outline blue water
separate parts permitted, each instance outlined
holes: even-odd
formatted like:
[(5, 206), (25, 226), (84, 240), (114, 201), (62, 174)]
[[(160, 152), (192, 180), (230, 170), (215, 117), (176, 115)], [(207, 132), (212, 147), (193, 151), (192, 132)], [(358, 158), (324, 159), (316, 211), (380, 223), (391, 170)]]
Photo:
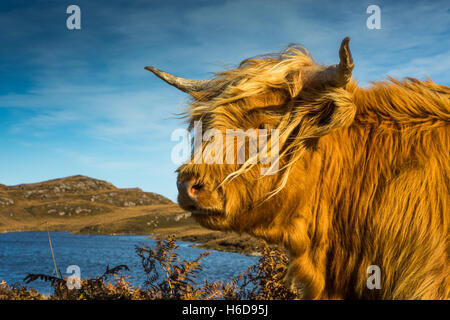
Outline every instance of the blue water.
[[(50, 232), (57, 267), (64, 277), (72, 275), (65, 272), (68, 266), (73, 265), (79, 266), (81, 271), (81, 278), (93, 278), (103, 274), (107, 265), (111, 267), (124, 264), (130, 268), (130, 272), (124, 271), (124, 275), (130, 276), (129, 281), (136, 286), (142, 285), (145, 279), (145, 274), (141, 265), (140, 259), (135, 252), (135, 245), (140, 246), (144, 243), (154, 248), (155, 240), (149, 239), (145, 236), (75, 235), (64, 232)], [(49, 245), (47, 232), (0, 233), (0, 280), (4, 280), (10, 285), (24, 285), (23, 278), (29, 273), (37, 273), (55, 275), (53, 262)], [(240, 274), (258, 262), (258, 258), (246, 256), (240, 254), (214, 251), (202, 261), (203, 270), (198, 274), (198, 283), (202, 284), (204, 277), (209, 281), (227, 280)], [(176, 242), (180, 247), (177, 252), (182, 260), (194, 260), (205, 249), (192, 248), (188, 242)], [(40, 293), (48, 295), (53, 292), (48, 283), (38, 280), (26, 285), (38, 290)]]

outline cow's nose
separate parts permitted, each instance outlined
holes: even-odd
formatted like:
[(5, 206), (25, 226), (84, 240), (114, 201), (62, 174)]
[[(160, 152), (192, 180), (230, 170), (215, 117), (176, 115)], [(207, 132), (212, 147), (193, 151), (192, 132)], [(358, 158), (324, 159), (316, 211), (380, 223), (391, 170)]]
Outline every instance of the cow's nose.
[(177, 181), (177, 187), (180, 194), (188, 196), (190, 199), (194, 200), (196, 199), (203, 188), (203, 184), (198, 181), (198, 179), (192, 178), (182, 181)]

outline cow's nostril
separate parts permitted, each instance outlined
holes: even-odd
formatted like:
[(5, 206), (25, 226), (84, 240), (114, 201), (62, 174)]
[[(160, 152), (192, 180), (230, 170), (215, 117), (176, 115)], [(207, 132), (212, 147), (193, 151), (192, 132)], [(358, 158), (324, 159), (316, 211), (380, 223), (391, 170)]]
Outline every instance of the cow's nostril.
[(199, 183), (195, 183), (197, 184), (194, 184), (191, 188), (196, 191), (200, 191), (203, 187), (203, 184)]
[(204, 189), (204, 185), (199, 179), (193, 178), (192, 178), (188, 180), (178, 180), (177, 184), (180, 196), (183, 197), (188, 197), (192, 200), (195, 200), (198, 196), (200, 192)]
[(201, 190), (203, 189), (203, 184), (199, 183), (194, 183), (190, 188), (189, 190), (189, 194), (192, 198), (196, 198)]

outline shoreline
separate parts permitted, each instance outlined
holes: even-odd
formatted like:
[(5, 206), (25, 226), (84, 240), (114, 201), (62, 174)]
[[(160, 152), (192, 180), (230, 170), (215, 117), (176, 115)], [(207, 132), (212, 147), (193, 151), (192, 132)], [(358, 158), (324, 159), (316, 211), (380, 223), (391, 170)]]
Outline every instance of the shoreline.
[[(175, 235), (176, 241), (189, 243), (191, 247), (208, 250), (213, 250), (223, 252), (231, 252), (253, 257), (258, 257), (262, 255), (261, 250), (264, 243), (248, 236), (239, 236), (232, 234), (223, 233), (215, 234), (219, 232), (205, 229), (204, 234), (197, 234), (178, 236), (174, 233), (166, 232), (163, 231), (158, 233), (127, 233), (123, 232), (109, 233), (103, 233), (97, 232), (93, 233), (83, 232), (78, 232), (73, 230), (51, 229), (47, 230), (39, 229), (35, 229), (17, 230), (0, 230), (0, 234), (15, 233), (38, 232), (64, 232), (76, 235), (84, 235), (88, 236), (93, 235), (118, 236), (144, 236), (148, 239), (164, 239), (171, 235)], [(255, 241), (255, 245), (251, 243)]]

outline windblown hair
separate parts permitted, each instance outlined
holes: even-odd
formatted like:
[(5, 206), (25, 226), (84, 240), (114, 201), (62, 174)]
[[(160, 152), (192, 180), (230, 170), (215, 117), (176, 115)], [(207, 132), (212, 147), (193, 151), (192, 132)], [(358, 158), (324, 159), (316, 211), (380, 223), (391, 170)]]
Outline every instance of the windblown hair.
[[(331, 203), (330, 209), (336, 213), (330, 219), (333, 234), (330, 246), (328, 272), (343, 277), (333, 279), (334, 294), (355, 286), (355, 296), (361, 296), (364, 291), (364, 268), (372, 264), (383, 267), (383, 283), (380, 297), (402, 299), (450, 299), (450, 242), (449, 235), (450, 205), (450, 87), (436, 85), (430, 80), (423, 82), (413, 79), (399, 81), (391, 78), (389, 82), (378, 82), (366, 90), (350, 85), (348, 89), (358, 110), (353, 123), (350, 127), (326, 136), (321, 142), (322, 156), (330, 161), (322, 168), (321, 179), (322, 196), (317, 202), (327, 201)], [(350, 274), (358, 274), (361, 278), (351, 278)], [(359, 265), (359, 273), (353, 271)]]
[[(319, 137), (337, 127), (350, 124), (355, 114), (355, 108), (351, 100), (351, 95), (341, 88), (325, 88), (302, 91), (304, 82), (308, 75), (304, 74), (305, 68), (317, 66), (306, 49), (298, 45), (288, 46), (281, 54), (270, 54), (244, 60), (238, 68), (216, 74), (215, 80), (217, 84), (203, 91), (192, 93), (193, 99), (184, 116), (189, 119), (189, 129), (194, 128), (194, 122), (201, 120), (206, 128), (256, 128), (262, 124), (267, 128), (278, 129), (280, 133), (278, 146), (282, 151), (279, 158), (283, 160), (283, 164), (278, 170), (281, 174), (279, 186), (268, 194), (269, 198), (279, 192), (286, 184), (290, 171), (297, 160), (303, 157), (305, 152)], [(249, 158), (242, 166), (236, 167), (234, 171), (228, 174), (222, 182), (235, 178), (255, 167), (255, 159)], [(271, 146), (268, 142), (263, 150), (266, 154), (271, 154)], [(338, 105), (339, 112), (332, 114), (334, 104)], [(215, 170), (221, 170), (222, 166), (218, 166)], [(317, 123), (324, 124), (317, 127)], [(302, 107), (298, 108), (300, 102)]]

